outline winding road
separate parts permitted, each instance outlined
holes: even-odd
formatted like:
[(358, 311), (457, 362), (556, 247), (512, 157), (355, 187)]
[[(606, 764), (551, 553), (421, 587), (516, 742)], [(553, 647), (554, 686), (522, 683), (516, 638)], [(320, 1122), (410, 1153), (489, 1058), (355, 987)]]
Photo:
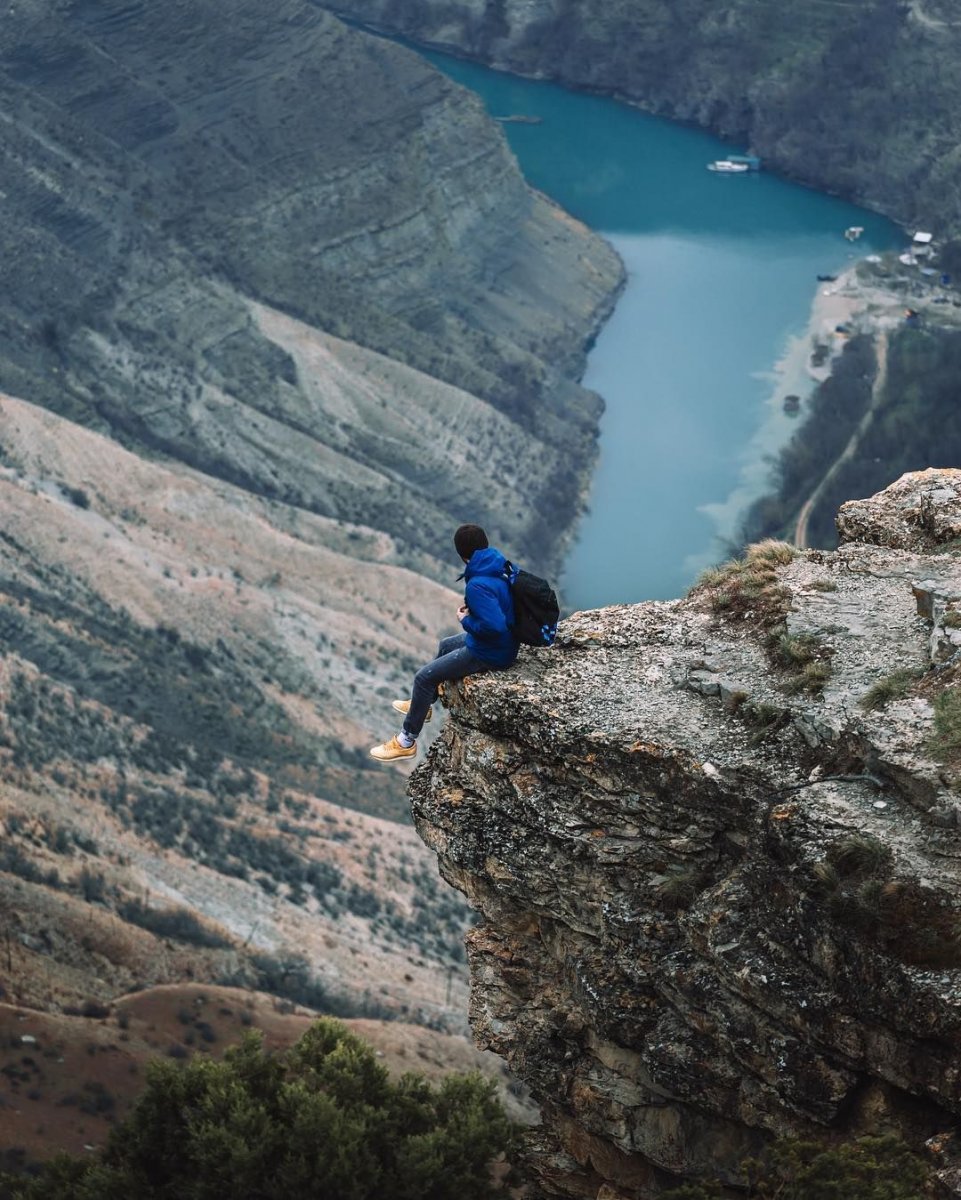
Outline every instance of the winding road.
[(868, 406), (845, 447), (826, 472), (801, 508), (798, 516), (793, 539), (794, 545), (799, 549), (807, 549), (808, 525), (811, 513), (842, 465), (853, 456), (881, 401), (887, 374), (888, 332), (882, 329), (877, 335), (875, 340), (877, 367)]
[(961, 21), (947, 21), (934, 18), (928, 15), (924, 10), (919, 0), (913, 0), (909, 5), (909, 10), (912, 17), (920, 24), (930, 29), (941, 30), (961, 25)]

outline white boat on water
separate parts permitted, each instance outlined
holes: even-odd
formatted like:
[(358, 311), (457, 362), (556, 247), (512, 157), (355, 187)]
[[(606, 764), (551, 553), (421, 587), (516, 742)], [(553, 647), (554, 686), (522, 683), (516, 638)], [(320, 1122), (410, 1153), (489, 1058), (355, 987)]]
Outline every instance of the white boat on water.
[(750, 168), (747, 163), (736, 162), (727, 159), (723, 160), (717, 160), (708, 164), (707, 169), (714, 172), (740, 174), (748, 172)]

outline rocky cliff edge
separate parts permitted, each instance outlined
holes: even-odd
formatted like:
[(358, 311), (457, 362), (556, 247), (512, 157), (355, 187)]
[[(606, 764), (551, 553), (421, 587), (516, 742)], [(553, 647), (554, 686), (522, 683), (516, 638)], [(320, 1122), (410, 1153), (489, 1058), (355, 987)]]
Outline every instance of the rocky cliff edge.
[(503, 1055), (541, 1103), (544, 1121), (531, 1148), (531, 1163), (545, 1195), (641, 1199), (692, 1177), (744, 1186), (740, 1162), (777, 1134), (853, 1136), (890, 1127), (933, 1156), (946, 1195), (961, 1195), (951, 1135), (961, 1109), (957, 1048), (961, 1027), (959, 767), (961, 763), (961, 561), (961, 470), (908, 474), (883, 493), (841, 508), (839, 550), (799, 553), (779, 542), (753, 547), (742, 561), (710, 572), (684, 600), (611, 607), (566, 619), (554, 651), (526, 651), (513, 671), (468, 680), (453, 694), (446, 731), (410, 784), (417, 831), (437, 853), (442, 874), (467, 895), (480, 917), (469, 937), (474, 1037)]

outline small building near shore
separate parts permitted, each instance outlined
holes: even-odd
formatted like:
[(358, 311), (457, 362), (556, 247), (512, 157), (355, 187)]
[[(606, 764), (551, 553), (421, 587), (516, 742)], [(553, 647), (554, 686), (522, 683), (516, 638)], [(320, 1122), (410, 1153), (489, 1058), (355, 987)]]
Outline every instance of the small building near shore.
[(934, 251), (933, 236), (930, 232), (922, 231), (918, 231), (913, 236), (911, 246), (911, 250), (915, 256), (924, 258), (930, 256)]

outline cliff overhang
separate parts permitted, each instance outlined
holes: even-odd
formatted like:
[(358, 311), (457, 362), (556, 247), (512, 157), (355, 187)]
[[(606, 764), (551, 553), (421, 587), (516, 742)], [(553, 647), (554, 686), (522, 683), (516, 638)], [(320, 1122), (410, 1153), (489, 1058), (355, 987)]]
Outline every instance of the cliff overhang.
[[(643, 1198), (691, 1177), (743, 1184), (741, 1162), (776, 1135), (847, 1136), (892, 1127), (918, 1146), (953, 1129), (961, 1109), (955, 1051), (961, 1025), (959, 738), (952, 725), (961, 651), (960, 471), (927, 471), (905, 476), (880, 495), (841, 508), (839, 550), (797, 553), (777, 543), (759, 547), (742, 563), (711, 574), (684, 600), (613, 607), (568, 618), (553, 651), (528, 651), (511, 671), (466, 680), (449, 698), (448, 726), (409, 788), (415, 822), (447, 879), (466, 894), (480, 917), (468, 940), (472, 979), (471, 1021), (477, 1041), (503, 1055), (542, 1106), (543, 1124), (532, 1140), (531, 1164), (546, 1195)], [(961, 1194), (945, 1137), (938, 1137), (940, 1178), (950, 1194)]]

